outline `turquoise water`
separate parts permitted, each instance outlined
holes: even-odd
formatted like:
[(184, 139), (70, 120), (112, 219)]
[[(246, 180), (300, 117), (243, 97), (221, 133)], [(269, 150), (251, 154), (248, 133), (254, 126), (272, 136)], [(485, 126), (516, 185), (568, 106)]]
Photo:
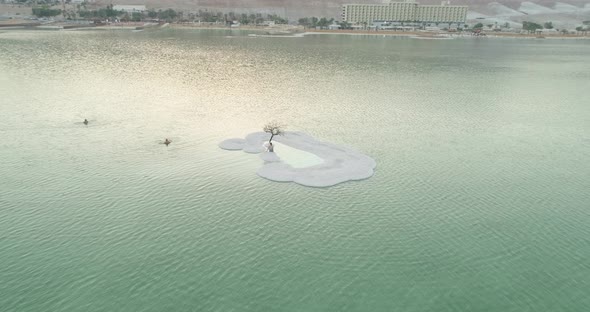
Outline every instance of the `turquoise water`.
[[(589, 41), (490, 39), (435, 40), (361, 36), (310, 36), (303, 38), (252, 38), (243, 33), (167, 29), (159, 31), (59, 31), (53, 32), (7, 31), (0, 34), (0, 133), (4, 139), (0, 144), (0, 311), (585, 311), (590, 305), (590, 107)], [(376, 173), (371, 179), (318, 189), (264, 180), (255, 174), (262, 161), (255, 155), (220, 150), (219, 141), (257, 131), (272, 119), (322, 140), (354, 148), (377, 159)], [(174, 141), (169, 147), (159, 144), (166, 136)]]

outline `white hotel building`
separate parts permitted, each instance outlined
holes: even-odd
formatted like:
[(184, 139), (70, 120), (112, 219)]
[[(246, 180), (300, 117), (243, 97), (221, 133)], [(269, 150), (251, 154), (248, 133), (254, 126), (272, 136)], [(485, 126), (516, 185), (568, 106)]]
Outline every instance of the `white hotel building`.
[(444, 1), (439, 5), (421, 5), (411, 0), (407, 0), (404, 2), (393, 2), (382, 4), (344, 4), (342, 7), (342, 20), (351, 23), (371, 23), (375, 21), (398, 22), (429, 23), (465, 23), (467, 15), (468, 6), (458, 6), (450, 5), (450, 1)]

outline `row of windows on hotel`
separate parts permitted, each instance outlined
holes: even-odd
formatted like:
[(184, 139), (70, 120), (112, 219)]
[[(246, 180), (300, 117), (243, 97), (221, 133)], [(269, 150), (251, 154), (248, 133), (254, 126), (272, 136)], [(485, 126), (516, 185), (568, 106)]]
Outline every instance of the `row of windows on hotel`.
[(426, 6), (404, 3), (393, 3), (388, 5), (347, 5), (343, 6), (342, 19), (351, 22), (360, 22), (376, 20), (420, 21), (463, 22), (466, 20), (467, 6)]
[(396, 10), (397, 9), (389, 7), (372, 9), (358, 8), (353, 8), (343, 9), (343, 12), (366, 13), (406, 13), (411, 14), (416, 13), (420, 14), (422, 12), (434, 12), (457, 13), (463, 13), (467, 11), (467, 7), (437, 7), (423, 6), (425, 7), (412, 8)]

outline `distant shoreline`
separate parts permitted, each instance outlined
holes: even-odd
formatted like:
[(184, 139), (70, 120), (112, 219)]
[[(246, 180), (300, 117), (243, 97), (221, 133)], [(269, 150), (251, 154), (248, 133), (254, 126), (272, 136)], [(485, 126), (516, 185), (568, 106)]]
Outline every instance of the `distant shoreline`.
[(12, 23), (0, 24), (0, 28), (5, 30), (24, 29), (42, 30), (53, 29), (58, 30), (65, 29), (76, 30), (80, 29), (89, 30), (133, 30), (156, 29), (167, 27), (178, 29), (217, 30), (227, 30), (252, 31), (266, 33), (265, 37), (300, 37), (308, 35), (362, 35), (379, 36), (412, 37), (422, 39), (434, 39), (432, 40), (463, 38), (473, 38), (477, 39), (498, 38), (531, 39), (572, 39), (579, 40), (590, 39), (590, 35), (566, 34), (545, 34), (541, 35), (535, 34), (499, 33), (488, 33), (484, 36), (474, 36), (469, 32), (438, 32), (416, 31), (366, 30), (329, 30), (307, 29), (297, 26), (282, 25), (278, 27), (245, 26), (234, 27), (230, 27), (218, 25), (172, 24), (157, 25), (146, 23), (136, 23), (138, 22), (112, 24), (103, 26), (92, 26), (74, 25), (66, 23), (52, 23), (41, 25), (23, 25), (12, 21)]
[[(203, 29), (234, 30), (245, 30), (265, 32), (270, 32), (274, 31), (281, 32), (291, 32), (292, 35), (301, 34), (295, 37), (301, 37), (301, 35), (320, 35), (324, 34), (331, 35), (363, 35), (386, 36), (419, 37), (427, 39), (478, 38), (484, 39), (489, 38), (512, 38), (535, 39), (590, 39), (590, 35), (585, 35), (569, 34), (565, 35), (559, 34), (546, 34), (542, 35), (528, 34), (504, 33), (490, 33), (485, 36), (474, 36), (469, 32), (457, 32), (453, 33), (449, 32), (404, 31), (378, 30), (380, 31), (368, 30), (328, 30), (306, 29), (300, 28), (296, 30), (288, 27), (274, 28), (251, 26), (242, 26), (233, 28), (214, 25), (204, 25), (170, 24), (170, 28)], [(284, 33), (281, 37), (285, 37)]]
[(361, 30), (357, 31), (341, 30), (309, 30), (305, 33), (316, 34), (349, 35), (355, 35), (394, 36), (417, 37), (428, 39), (442, 39), (449, 38), (447, 39), (460, 38), (475, 38), (479, 39), (494, 38), (506, 38), (539, 39), (590, 39), (590, 36), (567, 34), (569, 35), (544, 35), (526, 34), (504, 33), (496, 33), (486, 34), (486, 36), (475, 36), (468, 32), (455, 32), (457, 33), (439, 32), (413, 31), (412, 32), (392, 31), (371, 31)]

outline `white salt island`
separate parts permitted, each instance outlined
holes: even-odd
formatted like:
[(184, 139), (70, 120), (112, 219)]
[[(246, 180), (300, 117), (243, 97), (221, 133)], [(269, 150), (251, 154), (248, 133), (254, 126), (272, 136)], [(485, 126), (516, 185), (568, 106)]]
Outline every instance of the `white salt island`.
[(266, 152), (265, 145), (269, 138), (269, 134), (264, 132), (256, 132), (248, 135), (243, 139), (239, 138), (225, 140), (220, 143), (219, 147), (226, 150), (242, 150), (247, 153), (260, 154), (261, 159), (265, 161), (262, 167), (256, 172), (259, 176), (276, 182), (294, 182), (305, 186), (316, 187), (326, 187), (335, 185), (346, 181), (367, 179), (373, 175), (376, 164), (372, 158), (354, 150), (325, 142), (321, 142), (302, 132), (286, 132), (281, 136), (275, 136), (273, 141), (292, 149), (299, 151), (299, 158), (305, 158), (309, 165), (303, 166), (282, 159), (281, 147), (275, 144), (275, 153)]

